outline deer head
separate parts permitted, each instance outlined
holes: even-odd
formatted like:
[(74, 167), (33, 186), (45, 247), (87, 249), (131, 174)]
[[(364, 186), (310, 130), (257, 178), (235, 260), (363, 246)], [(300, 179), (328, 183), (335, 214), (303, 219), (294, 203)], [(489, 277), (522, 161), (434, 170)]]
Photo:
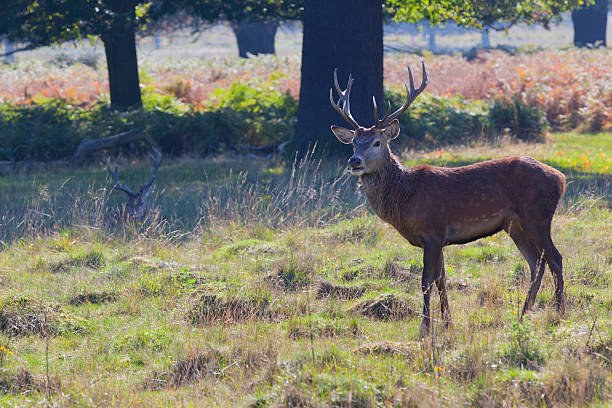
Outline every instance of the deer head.
[(340, 98), (338, 102), (334, 102), (332, 89), (330, 89), (330, 102), (336, 111), (352, 126), (353, 130), (333, 125), (331, 129), (340, 142), (353, 145), (354, 153), (349, 162), (352, 174), (357, 176), (377, 172), (389, 153), (389, 142), (397, 137), (400, 131), (398, 117), (405, 111), (428, 84), (428, 80), (424, 63), (422, 63), (422, 82), (417, 90), (414, 86), (412, 72), (408, 66), (409, 78), (409, 86), (405, 84), (407, 95), (406, 101), (399, 109), (392, 113), (389, 104), (387, 112), (383, 118), (379, 120), (376, 99), (373, 95), (373, 104), (375, 123), (371, 128), (365, 128), (359, 125), (350, 112), (350, 95), (353, 79), (350, 74), (347, 87), (344, 91), (340, 88), (337, 77), (337, 68), (334, 72), (334, 85)]
[(161, 161), (161, 153), (157, 148), (153, 147), (153, 153), (149, 153), (149, 156), (154, 160), (154, 166), (153, 173), (149, 180), (136, 192), (134, 192), (128, 187), (120, 182), (118, 176), (118, 165), (121, 154), (120, 152), (115, 161), (114, 169), (111, 169), (110, 156), (107, 160), (107, 168), (109, 173), (113, 178), (115, 184), (112, 188), (125, 192), (128, 197), (125, 209), (124, 218), (130, 218), (141, 222), (145, 217), (147, 213), (146, 199), (150, 191), (157, 174)]

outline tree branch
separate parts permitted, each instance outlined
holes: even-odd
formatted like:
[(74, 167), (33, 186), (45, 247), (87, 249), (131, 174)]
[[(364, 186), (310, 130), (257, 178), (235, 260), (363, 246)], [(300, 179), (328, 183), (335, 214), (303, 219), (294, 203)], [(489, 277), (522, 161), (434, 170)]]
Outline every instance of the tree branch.
[(85, 159), (87, 155), (93, 152), (112, 148), (142, 140), (154, 147), (157, 145), (148, 134), (140, 129), (133, 129), (122, 133), (108, 137), (99, 139), (84, 139), (80, 144), (71, 159), (73, 163), (80, 163)]
[(6, 57), (16, 53), (25, 51), (32, 50), (38, 47), (38, 46), (31, 44), (28, 45), (21, 48), (15, 49), (11, 51), (0, 54), (0, 57)]

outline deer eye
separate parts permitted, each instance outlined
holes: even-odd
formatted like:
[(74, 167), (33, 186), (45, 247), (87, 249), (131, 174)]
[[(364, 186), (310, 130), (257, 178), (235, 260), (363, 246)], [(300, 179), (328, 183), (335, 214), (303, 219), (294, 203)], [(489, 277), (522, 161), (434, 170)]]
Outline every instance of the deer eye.
[(379, 147), (381, 144), (381, 142), (379, 141), (377, 141), (373, 143), (374, 148), (375, 147)]

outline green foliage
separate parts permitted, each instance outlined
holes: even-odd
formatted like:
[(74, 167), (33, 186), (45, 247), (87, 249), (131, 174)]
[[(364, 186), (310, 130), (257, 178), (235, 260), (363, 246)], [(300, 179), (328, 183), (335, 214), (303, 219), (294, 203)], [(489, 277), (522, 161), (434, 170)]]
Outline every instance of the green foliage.
[[(117, 24), (128, 24), (134, 27), (145, 24), (148, 16), (158, 13), (165, 5), (164, 1), (154, 3), (146, 2), (142, 0), (124, 1), (92, 0), (72, 0), (40, 1), (12, 0), (9, 7), (3, 7), (0, 11), (0, 34), (5, 34), (11, 39), (19, 41), (33, 47), (42, 46), (77, 39), (85, 38), (89, 35), (95, 35), (106, 36)], [(148, 7), (153, 3), (156, 7)]]
[(126, 351), (142, 349), (157, 351), (163, 350), (164, 349), (171, 344), (171, 340), (165, 333), (161, 331), (140, 330), (135, 333), (124, 337), (114, 342), (113, 349), (119, 351)]
[(62, 100), (50, 99), (36, 99), (39, 104), (27, 106), (0, 105), (0, 123), (4, 131), (0, 134), (0, 160), (54, 160), (70, 158), (81, 140), (105, 137), (134, 128), (141, 128), (150, 134), (160, 145), (164, 153), (205, 155), (229, 149), (236, 149), (243, 144), (259, 146), (292, 138), (298, 103), (288, 95), (270, 89), (252, 88), (235, 84), (230, 89), (216, 92), (218, 98), (216, 105), (205, 111), (195, 111), (172, 96), (156, 93), (146, 87), (143, 93), (143, 109), (119, 112), (102, 104), (90, 110), (72, 106)]
[[(459, 96), (451, 97), (422, 94), (399, 119), (401, 128), (406, 137), (398, 140), (402, 144), (413, 147), (432, 146), (439, 146), (453, 144), (462, 144), (484, 139), (494, 136), (509, 130), (512, 136), (524, 141), (541, 141), (548, 128), (548, 123), (544, 114), (537, 106), (528, 105), (516, 97), (510, 100), (498, 99), (491, 105), (486, 102), (466, 99)], [(405, 100), (405, 94), (394, 90), (387, 89), (385, 93), (392, 105), (392, 109), (397, 109)]]
[[(70, 158), (81, 140), (104, 137), (135, 128), (141, 128), (150, 134), (160, 145), (164, 153), (177, 155), (190, 154), (202, 156), (228, 150), (236, 150), (242, 145), (262, 146), (292, 139), (297, 115), (297, 103), (289, 94), (276, 91), (271, 83), (243, 83), (235, 82), (228, 89), (216, 89), (206, 110), (197, 111), (170, 94), (159, 94), (151, 87), (143, 87), (143, 109), (119, 112), (102, 103), (90, 110), (73, 106), (62, 100), (37, 97), (34, 105), (26, 106), (0, 105), (0, 123), (4, 131), (0, 134), (0, 160), (54, 160)], [(541, 140), (548, 126), (545, 116), (537, 107), (528, 105), (516, 98), (509, 100), (497, 100), (491, 106), (485, 102), (464, 99), (460, 96), (452, 97), (423, 94), (399, 119), (404, 136), (398, 140), (402, 145), (416, 148), (468, 143), (493, 136), (508, 129), (511, 135), (522, 140), (533, 141)], [(403, 92), (387, 89), (386, 94), (394, 110), (406, 100)]]
[(542, 0), (538, 1), (522, 0), (487, 1), (463, 0), (448, 0), (432, 2), (425, 0), (386, 0), (386, 5), (395, 16), (396, 21), (408, 21), (415, 22), (422, 19), (427, 19), (435, 25), (446, 21), (453, 21), (460, 25), (477, 27), (488, 26), (501, 22), (508, 24), (526, 23), (531, 24), (538, 24), (548, 27), (551, 22), (560, 20), (561, 13), (574, 9), (585, 2), (581, 0)]
[(217, 21), (223, 18), (233, 22), (249, 19), (261, 20), (270, 19), (297, 19), (301, 18), (303, 7), (303, 1), (299, 0), (195, 0), (197, 1), (190, 0), (178, 2), (190, 14), (208, 22), (212, 22)]
[(14, 106), (6, 104), (0, 106), (0, 126), (3, 130), (0, 134), (0, 160), (23, 160), (27, 159), (50, 160), (68, 156), (74, 152), (81, 138), (77, 129), (80, 111), (60, 100), (53, 100), (40, 105), (26, 106)]
[(188, 112), (191, 108), (186, 104), (177, 99), (173, 94), (163, 94), (155, 92), (154, 87), (146, 86), (142, 88), (142, 97), (143, 107), (145, 111), (160, 111), (168, 113), (179, 114)]
[(297, 112), (297, 103), (288, 92), (280, 93), (274, 90), (270, 84), (265, 83), (261, 84), (257, 83), (253, 84), (234, 82), (228, 89), (218, 88), (212, 94), (213, 107), (218, 110), (231, 110), (245, 116), (245, 121), (248, 126), (245, 141), (251, 144), (262, 136), (267, 143), (277, 140), (279, 135), (291, 134), (295, 125)]
[[(150, 134), (160, 145), (165, 153), (174, 155), (193, 154), (202, 156), (221, 151), (238, 149), (240, 145), (262, 146), (292, 139), (297, 115), (297, 102), (287, 93), (280, 93), (268, 84), (247, 84), (235, 82), (227, 89), (216, 89), (207, 110), (196, 111), (170, 94), (161, 94), (148, 87), (143, 88), (143, 109), (119, 112), (101, 104), (89, 110), (73, 106), (62, 100), (37, 98), (32, 106), (0, 105), (0, 122), (4, 130), (0, 135), (0, 160), (56, 160), (70, 157), (81, 140), (105, 137), (134, 128), (141, 128)], [(491, 106), (484, 102), (467, 100), (461, 97), (448, 97), (423, 94), (399, 119), (404, 136), (398, 140), (404, 146), (418, 147), (462, 144), (489, 137), (510, 128), (512, 136), (529, 141), (540, 140), (548, 125), (543, 113), (537, 108), (525, 104), (516, 98), (509, 101), (498, 100)], [(394, 110), (405, 101), (405, 93), (387, 89), (386, 94)]]
[(529, 321), (525, 320), (522, 321), (515, 318), (512, 322), (512, 328), (510, 340), (501, 351), (501, 356), (510, 364), (523, 368), (532, 369), (537, 368), (546, 361), (546, 356), (539, 342), (533, 338), (533, 330)]
[[(422, 94), (399, 119), (402, 132), (406, 134), (405, 138), (400, 139), (400, 143), (406, 144), (410, 146), (427, 145), (444, 145), (456, 143), (464, 143), (488, 136), (489, 129), (487, 113), (488, 105), (479, 101), (470, 101), (458, 96), (454, 97), (434, 96), (430, 94)], [(387, 89), (386, 94), (390, 101), (393, 109), (397, 109), (406, 99), (405, 93), (394, 91)]]
[(491, 124), (495, 130), (502, 131), (509, 128), (511, 135), (519, 139), (527, 141), (541, 141), (548, 127), (548, 123), (544, 114), (537, 106), (524, 103), (516, 96), (511, 99), (499, 99), (494, 102), (489, 113), (489, 117)]

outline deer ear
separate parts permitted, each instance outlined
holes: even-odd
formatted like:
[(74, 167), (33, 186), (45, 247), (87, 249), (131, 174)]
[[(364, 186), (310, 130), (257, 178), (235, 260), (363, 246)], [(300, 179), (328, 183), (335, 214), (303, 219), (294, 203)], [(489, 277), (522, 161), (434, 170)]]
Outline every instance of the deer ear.
[(388, 141), (395, 139), (399, 134), (400, 130), (399, 121), (395, 118), (382, 132)]
[(351, 144), (354, 137), (354, 131), (337, 126), (333, 125), (332, 124), (331, 129), (331, 130), (341, 143), (347, 144)]

